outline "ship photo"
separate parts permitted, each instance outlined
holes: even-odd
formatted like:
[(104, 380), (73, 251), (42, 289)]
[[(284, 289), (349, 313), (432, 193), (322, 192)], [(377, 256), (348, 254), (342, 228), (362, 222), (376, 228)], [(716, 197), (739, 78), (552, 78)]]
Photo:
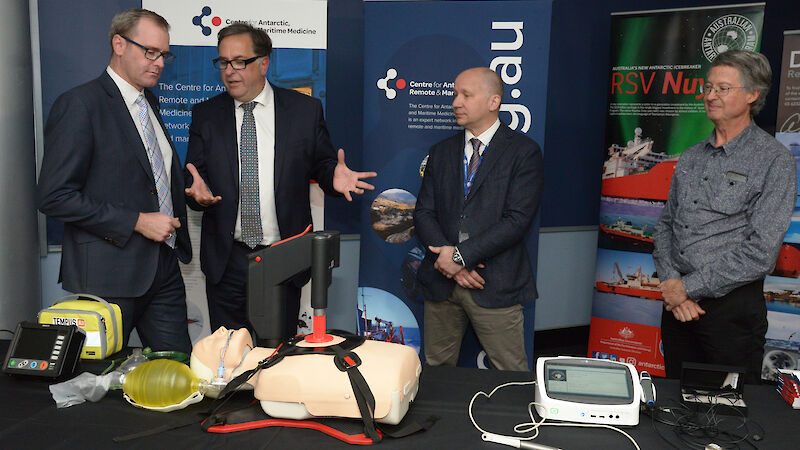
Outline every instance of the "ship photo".
[(658, 300), (664, 300), (659, 288), (660, 281), (655, 274), (651, 276), (643, 273), (640, 265), (637, 269), (635, 273), (623, 275), (617, 262), (614, 262), (614, 269), (618, 279), (613, 281), (596, 281), (596, 287), (598, 291), (631, 296), (635, 296)]
[(796, 278), (800, 277), (800, 249), (797, 244), (784, 243), (781, 247), (772, 275), (777, 276), (791, 278)]
[(622, 240), (631, 241), (635, 244), (643, 244), (653, 247), (653, 236), (652, 231), (648, 230), (646, 225), (639, 227), (634, 226), (631, 221), (626, 221), (619, 217), (614, 223), (608, 224), (601, 223), (600, 226), (601, 231), (609, 235), (613, 238), (624, 239)]
[(671, 180), (678, 158), (667, 154), (653, 151), (654, 141), (650, 138), (642, 137), (642, 129), (637, 127), (634, 131), (634, 139), (627, 142), (626, 146), (612, 144), (608, 150), (608, 157), (604, 164), (601, 189), (602, 195), (616, 197), (640, 198), (654, 200), (666, 200)]

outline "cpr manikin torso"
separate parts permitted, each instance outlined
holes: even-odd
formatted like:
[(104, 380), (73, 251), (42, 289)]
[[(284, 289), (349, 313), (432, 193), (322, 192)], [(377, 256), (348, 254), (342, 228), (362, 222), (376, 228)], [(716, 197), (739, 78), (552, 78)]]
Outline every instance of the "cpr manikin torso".
[[(259, 400), (264, 411), (272, 417), (299, 419), (315, 417), (338, 417), (357, 418), (361, 417), (347, 373), (334, 366), (332, 354), (307, 354), (287, 356), (274, 366), (260, 371), (247, 382), (254, 388), (255, 398)], [(392, 424), (399, 423), (418, 391), (418, 383), (421, 366), (415, 350), (405, 345), (366, 340), (352, 350), (361, 360), (359, 370), (369, 386), (375, 399), (374, 417), (376, 421)], [(241, 328), (233, 333), (223, 359), (225, 380), (229, 380), (239, 374), (256, 367), (258, 363), (273, 354), (274, 349), (257, 347), (247, 351), (252, 344), (248, 331)], [(205, 379), (216, 374), (216, 369), (230, 332), (221, 327), (213, 334), (197, 343), (192, 354), (191, 367), (197, 376)], [(297, 347), (317, 348), (321, 346), (344, 345), (345, 337), (333, 335), (333, 340), (324, 344), (315, 344), (304, 341), (297, 343)], [(234, 339), (238, 332), (246, 335), (247, 339)], [(234, 362), (237, 355), (240, 359)]]

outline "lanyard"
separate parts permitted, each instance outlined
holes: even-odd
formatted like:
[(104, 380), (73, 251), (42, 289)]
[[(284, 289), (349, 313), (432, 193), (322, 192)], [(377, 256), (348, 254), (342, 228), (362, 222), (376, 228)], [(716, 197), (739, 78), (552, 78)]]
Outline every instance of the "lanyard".
[[(477, 168), (467, 179), (468, 175), (469, 166), (465, 151), (463, 152), (464, 182), (464, 197), (466, 198), (468, 194), (475, 176), (477, 172)], [(480, 153), (480, 157), (478, 163), (479, 168), (483, 158), (488, 150), (488, 145), (484, 149), (483, 153)]]

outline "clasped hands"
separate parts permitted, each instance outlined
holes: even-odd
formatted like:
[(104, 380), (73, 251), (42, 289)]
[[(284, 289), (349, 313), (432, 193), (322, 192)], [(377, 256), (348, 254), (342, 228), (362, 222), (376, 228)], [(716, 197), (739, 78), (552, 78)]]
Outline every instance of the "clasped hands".
[(682, 281), (679, 279), (672, 278), (660, 283), (659, 288), (663, 296), (666, 310), (672, 312), (676, 319), (682, 322), (697, 320), (702, 315), (706, 312), (700, 307), (698, 303), (688, 298), (688, 296)]
[[(429, 250), (438, 256), (434, 266), (440, 272), (449, 279), (454, 279), (458, 285), (466, 289), (483, 289), (486, 281), (480, 276), (476, 270), (470, 270), (452, 260), (454, 250), (454, 246), (428, 246)], [(478, 264), (476, 268), (484, 268), (484, 264)]]

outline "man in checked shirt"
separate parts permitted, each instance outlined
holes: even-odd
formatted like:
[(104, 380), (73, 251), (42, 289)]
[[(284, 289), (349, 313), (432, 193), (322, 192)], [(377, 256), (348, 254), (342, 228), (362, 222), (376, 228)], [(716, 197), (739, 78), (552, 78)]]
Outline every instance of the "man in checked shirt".
[(666, 310), (662, 316), (661, 331), (667, 378), (678, 378), (684, 361), (746, 367), (745, 383), (759, 383), (767, 328), (767, 314), (763, 291), (763, 278), (772, 271), (796, 202), (796, 164), (789, 150), (755, 124), (751, 118), (762, 109), (770, 86), (771, 72), (768, 60), (760, 53), (732, 50), (721, 54), (713, 61), (704, 86), (706, 115), (716, 126), (710, 137), (686, 149), (681, 156), (672, 179), (669, 195), (654, 233), (655, 249), (653, 255)]

